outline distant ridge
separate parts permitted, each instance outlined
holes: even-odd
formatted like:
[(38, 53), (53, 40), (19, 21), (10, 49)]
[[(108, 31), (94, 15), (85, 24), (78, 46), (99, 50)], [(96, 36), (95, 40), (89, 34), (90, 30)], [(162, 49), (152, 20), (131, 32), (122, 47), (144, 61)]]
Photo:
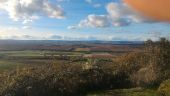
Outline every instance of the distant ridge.
[(0, 44), (50, 44), (61, 45), (65, 44), (63, 45), (68, 44), (68, 45), (73, 44), (81, 44), (79, 43), (84, 44), (88, 43), (93, 44), (108, 44), (123, 45), (127, 45), (131, 44), (129, 45), (133, 44), (131, 45), (136, 44), (144, 44), (144, 41), (102, 41), (98, 40), (84, 41), (74, 41), (60, 40), (0, 40)]

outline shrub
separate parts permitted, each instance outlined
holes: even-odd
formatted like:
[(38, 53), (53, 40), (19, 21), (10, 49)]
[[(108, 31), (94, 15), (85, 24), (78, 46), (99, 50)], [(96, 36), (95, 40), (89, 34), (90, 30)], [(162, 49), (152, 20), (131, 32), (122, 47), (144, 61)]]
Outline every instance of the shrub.
[(153, 67), (154, 69), (155, 70), (160, 71), (161, 75), (162, 81), (167, 79), (170, 74), (169, 75), (170, 71), (169, 73), (170, 65), (170, 42), (164, 38), (161, 38), (160, 41), (155, 42), (151, 42), (151, 41), (145, 45), (148, 45), (146, 46), (146, 50), (145, 50), (147, 54), (148, 58), (149, 56), (148, 65)]
[(132, 76), (132, 79), (137, 86), (143, 87), (147, 88), (154, 87), (158, 86), (160, 81), (159, 82), (160, 77), (159, 79), (159, 73), (154, 70), (150, 67), (144, 67), (146, 68), (142, 68), (138, 71), (137, 72), (137, 73)]
[(167, 80), (162, 83), (161, 84), (158, 90), (159, 94), (162, 96), (170, 96), (170, 79), (168, 80)]
[(93, 64), (96, 66), (92, 68), (87, 70), (83, 70), (80, 64), (51, 64), (50, 65), (46, 65), (38, 66), (32, 68), (22, 69), (17, 70), (17, 71), (6, 74), (2, 77), (4, 82), (0, 82), (0, 89), (3, 89), (0, 91), (0, 95), (5, 96), (57, 96), (82, 96), (87, 93), (85, 92), (100, 90), (115, 88), (126, 88), (130, 86), (129, 80), (126, 74), (122, 72), (120, 72), (114, 73), (114, 71), (112, 67), (108, 67), (104, 66), (105, 64), (99, 66), (98, 64)]
[[(67, 96), (74, 95), (78, 94), (78, 91), (82, 82), (76, 74), (80, 74), (75, 72), (75, 70), (72, 70), (71, 67), (60, 65), (56, 65), (58, 66), (48, 66), (38, 67), (37, 65), (37, 68), (23, 69), (19, 70), (19, 72), (15, 72), (11, 74), (7, 74), (8, 78), (4, 79), (3, 87), (0, 95), (5, 96), (7, 95), (12, 96)], [(65, 66), (65, 69), (64, 70), (60, 68), (64, 68)], [(5, 76), (3, 77), (5, 78)]]
[[(170, 70), (169, 72), (170, 66), (170, 42), (164, 38), (161, 38), (160, 41), (154, 42), (150, 40), (149, 39), (146, 43), (145, 52), (143, 55), (144, 56), (140, 55), (138, 56), (142, 56), (142, 58), (137, 58), (136, 60), (139, 62), (132, 62), (132, 61), (136, 61), (134, 60), (136, 59), (131, 57), (130, 59), (127, 59), (131, 61), (131, 62), (131, 65), (136, 64), (134, 65), (139, 65), (138, 69), (136, 68), (132, 69), (134, 72), (131, 76), (133, 82), (137, 84), (138, 86), (147, 87), (154, 87), (158, 86), (161, 82), (169, 78), (170, 74)], [(137, 55), (133, 57), (137, 57), (138, 55)], [(138, 70), (136, 71), (135, 71), (136, 69)], [(131, 52), (130, 54), (132, 54)]]

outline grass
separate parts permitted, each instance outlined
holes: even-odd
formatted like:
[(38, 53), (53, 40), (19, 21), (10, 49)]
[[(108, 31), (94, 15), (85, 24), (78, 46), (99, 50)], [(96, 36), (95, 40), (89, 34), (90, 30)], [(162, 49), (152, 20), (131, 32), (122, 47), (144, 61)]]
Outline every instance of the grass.
[(157, 92), (155, 91), (157, 90), (149, 89), (144, 89), (138, 88), (135, 88), (131, 89), (119, 89), (104, 91), (100, 92), (96, 92), (88, 94), (87, 96), (159, 96)]
[(14, 69), (16, 69), (17, 66), (33, 65), (38, 64), (47, 64), (52, 62), (52, 60), (50, 59), (45, 59), (44, 57), (44, 53), (51, 54), (49, 53), (62, 54), (68, 54), (69, 56), (76, 55), (74, 56), (79, 55), (83, 53), (75, 52), (61, 52), (45, 51), (33, 51), (25, 50), (23, 51), (0, 51), (0, 72), (6, 71)]
[(43, 51), (2, 51), (4, 52), (0, 52), (0, 55), (11, 56), (43, 56)]
[(56, 56), (63, 55), (67, 54), (69, 56), (73, 56), (82, 55), (82, 53), (78, 52), (64, 52), (50, 51), (32, 51), (27, 50), (23, 51), (6, 51), (0, 52), (1, 58), (3, 56), (18, 57), (44, 57), (44, 54), (48, 55), (46, 56), (51, 56), (51, 54), (54, 54)]
[[(21, 59), (23, 58), (26, 57), (24, 58), (28, 57), (35, 58), (39, 56), (40, 57), (42, 52), (38, 51), (1, 51), (0, 54), (1, 58), (0, 56), (0, 72), (11, 70), (15, 69), (19, 66), (20, 67), (26, 66), (25, 65), (28, 63), (30, 62), (23, 60), (25, 59)], [(9, 57), (16, 57), (19, 59), (10, 60), (9, 61)], [(31, 61), (33, 60), (32, 58)]]
[(0, 64), (0, 72), (2, 72), (8, 70), (16, 69), (18, 65), (20, 67), (24, 66), (24, 65), (20, 63), (7, 61), (3, 60), (3, 62), (1, 59)]

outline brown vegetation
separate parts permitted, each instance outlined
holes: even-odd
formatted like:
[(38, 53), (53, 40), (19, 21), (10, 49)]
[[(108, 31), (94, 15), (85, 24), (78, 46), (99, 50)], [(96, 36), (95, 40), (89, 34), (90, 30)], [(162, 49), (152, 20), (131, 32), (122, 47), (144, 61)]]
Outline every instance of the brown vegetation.
[[(113, 59), (86, 59), (85, 61), (86, 63), (75, 64), (71, 64), (59, 63), (55, 62), (52, 64), (45, 65), (28, 68), (17, 69), (16, 71), (12, 72), (5, 73), (0, 76), (1, 83), (0, 84), (0, 95), (5, 96), (63, 96), (82, 96), (88, 92), (91, 91), (110, 89), (119, 88), (142, 87), (146, 88), (151, 87), (158, 87), (161, 82), (169, 78), (170, 74), (170, 42), (165, 39), (161, 39), (160, 41), (154, 42), (150, 40), (146, 42), (146, 47), (143, 53), (139, 52), (134, 52), (123, 55)], [(90, 64), (92, 67), (84, 68), (82, 67), (86, 64)]]

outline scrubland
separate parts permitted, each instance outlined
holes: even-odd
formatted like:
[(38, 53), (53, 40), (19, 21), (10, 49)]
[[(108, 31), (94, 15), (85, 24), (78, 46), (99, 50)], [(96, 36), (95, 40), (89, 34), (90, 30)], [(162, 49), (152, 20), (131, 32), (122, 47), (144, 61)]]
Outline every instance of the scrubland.
[[(35, 60), (34, 65), (29, 65), (25, 64), (24, 67), (21, 63), (24, 61), (16, 62), (16, 67), (12, 68), (1, 67), (7, 69), (4, 71), (0, 72), (0, 95), (3, 96), (170, 96), (170, 81), (169, 83), (170, 75), (170, 41), (166, 40), (165, 38), (161, 38), (160, 41), (152, 42), (154, 41), (149, 40), (145, 42), (145, 45), (142, 51), (131, 52), (122, 54), (113, 58), (79, 58), (75, 57), (67, 58), (63, 58), (60, 60), (54, 58), (51, 60), (46, 60), (39, 62), (42, 58), (42, 57)], [(28, 60), (35, 54), (34, 53), (28, 54), (27, 53), (28, 57), (23, 58), (20, 54), (22, 60)], [(43, 64), (35, 64), (37, 63), (45, 63)], [(0, 67), (5, 65), (0, 64)], [(6, 58), (5, 60), (11, 61)], [(31, 63), (30, 61), (28, 62), (26, 63)], [(12, 65), (8, 63), (8, 65)]]

